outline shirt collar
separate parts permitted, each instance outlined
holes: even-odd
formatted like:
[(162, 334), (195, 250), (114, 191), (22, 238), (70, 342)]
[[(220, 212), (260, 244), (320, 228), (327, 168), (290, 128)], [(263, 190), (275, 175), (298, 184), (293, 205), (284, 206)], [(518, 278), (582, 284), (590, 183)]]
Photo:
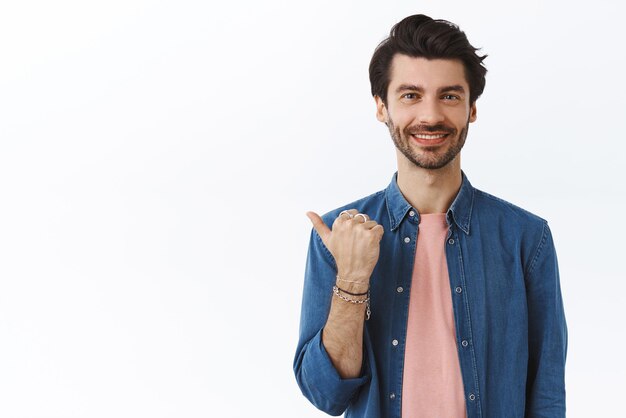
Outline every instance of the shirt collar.
[[(446, 213), (446, 219), (449, 226), (454, 222), (468, 235), (470, 231), (470, 223), (474, 197), (474, 189), (462, 169), (462, 184), (452, 204)], [(386, 199), (386, 204), (389, 216), (390, 224), (392, 231), (398, 228), (409, 210), (413, 209), (403, 196), (397, 184), (397, 170), (393, 175), (390, 183), (385, 191)], [(419, 212), (417, 215), (419, 220)]]

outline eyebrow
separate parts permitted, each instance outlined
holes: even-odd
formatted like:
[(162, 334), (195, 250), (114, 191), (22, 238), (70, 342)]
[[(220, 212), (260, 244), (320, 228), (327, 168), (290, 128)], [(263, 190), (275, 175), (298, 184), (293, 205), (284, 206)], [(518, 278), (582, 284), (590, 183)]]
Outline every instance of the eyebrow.
[[(401, 84), (396, 90), (396, 94), (405, 91), (416, 91), (422, 93), (424, 92), (424, 88), (418, 85), (406, 84)], [(447, 86), (442, 87), (437, 90), (438, 94), (452, 91), (461, 93), (465, 93), (465, 89), (460, 85), (453, 85)]]

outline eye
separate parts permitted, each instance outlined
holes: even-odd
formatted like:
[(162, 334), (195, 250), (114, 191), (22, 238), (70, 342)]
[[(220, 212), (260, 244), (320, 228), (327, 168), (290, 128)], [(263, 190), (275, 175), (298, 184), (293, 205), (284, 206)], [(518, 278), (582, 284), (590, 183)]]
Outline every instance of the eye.
[(460, 97), (456, 95), (451, 94), (447, 94), (441, 97), (445, 100), (460, 100)]
[(401, 96), (401, 99), (411, 101), (418, 99), (418, 95), (415, 93), (406, 93)]

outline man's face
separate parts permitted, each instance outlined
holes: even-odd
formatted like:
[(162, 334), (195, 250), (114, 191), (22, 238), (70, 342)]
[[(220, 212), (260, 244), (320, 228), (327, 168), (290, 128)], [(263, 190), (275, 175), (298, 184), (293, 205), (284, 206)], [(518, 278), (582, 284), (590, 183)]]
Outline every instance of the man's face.
[(459, 154), (465, 142), (469, 123), (476, 121), (476, 106), (469, 103), (469, 86), (465, 77), (463, 64), (460, 60), (415, 58), (396, 53), (392, 61), (390, 81), (387, 94), (387, 106), (380, 97), (376, 97), (378, 120), (387, 124), (396, 147), (404, 156), (416, 166), (433, 170), (446, 166)]

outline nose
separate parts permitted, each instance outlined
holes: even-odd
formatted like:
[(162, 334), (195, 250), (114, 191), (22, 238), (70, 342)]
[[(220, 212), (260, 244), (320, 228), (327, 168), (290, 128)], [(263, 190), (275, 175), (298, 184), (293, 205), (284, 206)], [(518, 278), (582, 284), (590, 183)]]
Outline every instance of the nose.
[(418, 119), (420, 124), (431, 125), (435, 124), (440, 123), (444, 120), (444, 116), (438, 100), (434, 99), (428, 99), (424, 98), (421, 105), (418, 109)]

